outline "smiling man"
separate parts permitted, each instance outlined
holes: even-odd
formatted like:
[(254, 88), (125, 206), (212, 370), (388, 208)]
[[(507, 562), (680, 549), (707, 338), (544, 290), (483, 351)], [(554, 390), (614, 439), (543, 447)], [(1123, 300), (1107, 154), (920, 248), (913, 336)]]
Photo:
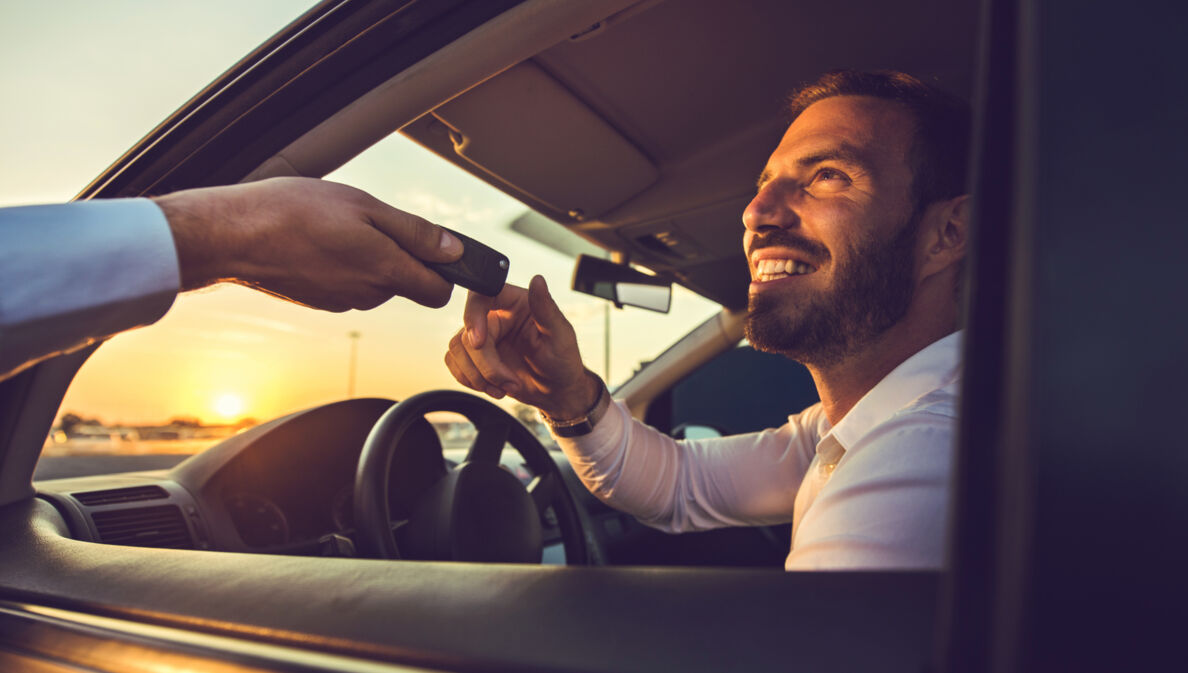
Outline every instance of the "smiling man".
[(653, 526), (676, 533), (731, 525), (794, 524), (787, 569), (940, 568), (943, 560), (959, 371), (959, 293), (970, 200), (964, 192), (970, 114), (964, 104), (903, 73), (831, 72), (796, 94), (790, 104), (793, 120), (760, 176), (756, 195), (743, 214), (743, 245), (752, 269), (746, 335), (755, 348), (782, 354), (808, 366), (822, 400), (774, 430), (710, 440), (676, 441), (632, 419), (623, 405), (612, 402), (602, 381), (583, 367), (570, 324), (561, 314), (538, 276), (527, 290), (509, 287), (493, 301), (470, 295), (463, 329), (450, 342), (446, 363), (459, 382), (498, 397), (507, 394), (539, 408), (585, 485), (599, 498)]

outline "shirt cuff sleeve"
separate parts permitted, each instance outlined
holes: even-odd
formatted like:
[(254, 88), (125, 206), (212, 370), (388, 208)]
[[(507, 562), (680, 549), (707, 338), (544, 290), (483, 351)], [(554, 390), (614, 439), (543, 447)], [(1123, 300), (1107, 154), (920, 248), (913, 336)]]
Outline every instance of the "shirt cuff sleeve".
[(609, 407), (606, 412), (589, 433), (578, 437), (555, 437), (559, 447), (564, 451), (579, 475), (593, 476), (601, 473), (600, 464), (617, 462), (618, 454), (623, 447), (623, 439), (626, 423), (630, 422), (630, 415), (623, 402), (612, 399)]
[(0, 267), (0, 375), (11, 373), (48, 356), (73, 350), (120, 332), (157, 321), (171, 306), (180, 285), (178, 261), (171, 233), (163, 212), (148, 199), (128, 199), (13, 208), (0, 210), (0, 237), (3, 263)]

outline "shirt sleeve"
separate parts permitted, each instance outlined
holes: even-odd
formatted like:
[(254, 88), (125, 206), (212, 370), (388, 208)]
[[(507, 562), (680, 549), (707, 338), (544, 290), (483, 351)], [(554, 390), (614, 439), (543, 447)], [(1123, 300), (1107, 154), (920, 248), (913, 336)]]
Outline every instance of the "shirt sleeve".
[(154, 322), (169, 310), (180, 284), (177, 255), (167, 221), (158, 207), (147, 199), (128, 199), (0, 209), (0, 380), (48, 357), (74, 350), (123, 331)]
[(796, 492), (815, 451), (818, 406), (812, 407), (777, 429), (722, 438), (678, 441), (634, 419), (622, 404), (615, 402), (590, 434), (576, 438), (557, 438), (581, 480), (593, 494), (614, 507), (637, 517), (642, 523), (670, 532), (687, 532), (727, 526), (776, 524), (791, 521)]

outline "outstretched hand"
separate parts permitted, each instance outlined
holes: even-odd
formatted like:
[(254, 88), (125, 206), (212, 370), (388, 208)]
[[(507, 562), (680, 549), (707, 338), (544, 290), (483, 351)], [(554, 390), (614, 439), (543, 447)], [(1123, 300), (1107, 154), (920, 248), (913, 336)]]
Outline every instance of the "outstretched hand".
[(455, 379), (470, 388), (500, 398), (506, 394), (524, 403), (537, 407), (553, 418), (566, 419), (579, 417), (589, 409), (597, 399), (600, 384), (587, 374), (582, 362), (573, 327), (558, 308), (541, 276), (534, 276), (527, 289), (508, 284), (494, 299), (471, 292), (464, 313), (464, 326), (450, 340), (445, 362)]
[(399, 294), (425, 306), (440, 307), (448, 302), (453, 286), (421, 262), (455, 262), (462, 254), (462, 243), (437, 225), (388, 205), (358, 189), (312, 178), (278, 178), (258, 182), (183, 191), (154, 199), (166, 215), (177, 247), (184, 291), (224, 281), (245, 285), (303, 305), (331, 311), (372, 308)]

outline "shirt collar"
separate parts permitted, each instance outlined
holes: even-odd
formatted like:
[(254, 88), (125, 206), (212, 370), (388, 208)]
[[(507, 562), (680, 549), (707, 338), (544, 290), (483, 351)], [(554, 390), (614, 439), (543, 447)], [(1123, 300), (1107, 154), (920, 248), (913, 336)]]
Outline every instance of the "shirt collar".
[(884, 422), (897, 412), (919, 398), (956, 380), (959, 372), (962, 331), (957, 331), (929, 345), (907, 359), (886, 376), (861, 398), (849, 412), (828, 432), (845, 448), (851, 447), (877, 425)]

